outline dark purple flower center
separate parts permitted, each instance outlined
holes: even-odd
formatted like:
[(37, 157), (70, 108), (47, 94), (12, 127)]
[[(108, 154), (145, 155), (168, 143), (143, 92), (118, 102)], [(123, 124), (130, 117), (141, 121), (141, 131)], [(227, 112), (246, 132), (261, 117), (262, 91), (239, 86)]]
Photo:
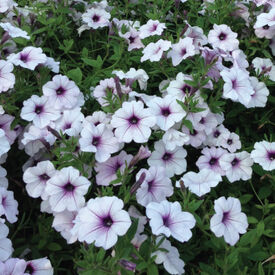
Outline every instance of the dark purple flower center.
[(211, 166), (216, 164), (218, 159), (213, 157), (212, 157), (209, 162), (209, 163)]
[(138, 124), (138, 123), (140, 119), (134, 115), (132, 115), (128, 120), (130, 123), (131, 124), (135, 125)]
[(191, 136), (195, 136), (199, 133), (194, 129), (193, 128), (193, 133), (190, 132), (190, 133)]
[(59, 95), (65, 94), (64, 93), (66, 90), (61, 86), (56, 90), (56, 94)]
[(231, 81), (232, 83), (232, 88), (235, 89), (237, 88), (237, 80), (235, 79)]
[(264, 25), (263, 28), (264, 29), (266, 30), (270, 28), (268, 25)]
[(166, 117), (168, 117), (171, 113), (169, 108), (167, 106), (166, 108), (162, 108), (161, 110), (161, 114)]
[(51, 178), (45, 173), (39, 176), (40, 180), (45, 181), (49, 180)]
[(225, 40), (227, 36), (226, 34), (222, 32), (222, 34), (221, 32), (219, 36), (218, 36), (220, 40)]
[(268, 152), (268, 159), (271, 161), (275, 160), (275, 151), (272, 151)]
[(153, 24), (151, 28), (152, 33), (154, 30), (155, 32), (158, 26), (157, 24)]
[(201, 118), (200, 122), (198, 123), (203, 124), (205, 123), (205, 118), (203, 118), (205, 117)]
[(102, 219), (102, 222), (103, 226), (108, 228), (112, 226), (111, 225), (113, 224), (113, 221), (111, 217), (110, 216), (110, 215), (107, 216)]
[(117, 161), (114, 167), (115, 172), (123, 165), (121, 163)]
[(20, 53), (20, 60), (24, 62), (25, 64), (29, 59), (29, 54)]
[(228, 139), (227, 142), (228, 145), (232, 145), (233, 141), (232, 139)]
[(190, 92), (191, 91), (191, 87), (185, 84), (181, 89), (184, 94)]
[(2, 201), (1, 203), (5, 208), (6, 202), (6, 197), (2, 197)]
[(131, 36), (128, 38), (130, 42), (130, 44), (134, 43), (134, 42), (136, 38), (136, 37)]
[(235, 157), (231, 163), (232, 166), (234, 167), (235, 166), (240, 162), (239, 159), (236, 158)]
[(223, 214), (222, 223), (225, 223), (229, 220), (230, 214), (229, 210), (228, 212), (224, 212)]
[(167, 227), (169, 227), (170, 223), (170, 219), (168, 214), (167, 216), (164, 216), (162, 217), (163, 221), (163, 225)]
[(63, 186), (63, 189), (67, 192), (73, 192), (75, 188), (74, 184), (73, 186), (69, 181), (68, 183), (65, 183), (67, 184)]
[(172, 155), (172, 154), (167, 152), (162, 156), (162, 160), (167, 161), (170, 159), (171, 159)]
[(216, 139), (217, 138), (219, 137), (221, 133), (217, 130), (216, 130), (213, 135)]
[(69, 129), (70, 129), (72, 125), (70, 124), (72, 123), (66, 123), (64, 126), (64, 130)]
[(152, 180), (147, 183), (148, 185), (148, 191), (149, 193), (152, 189), (154, 184), (154, 180)]
[(181, 55), (184, 56), (185, 55), (187, 51), (186, 52), (186, 48), (182, 48), (184, 49), (181, 49)]
[(33, 274), (35, 270), (31, 264), (29, 264), (31, 263), (27, 264), (25, 271), (26, 273)]
[(96, 15), (93, 15), (92, 19), (94, 22), (98, 22), (100, 19), (100, 17), (99, 16), (95, 14)]
[(38, 105), (34, 108), (36, 109), (34, 110), (36, 114), (40, 114), (43, 110), (43, 106), (42, 105)]
[(101, 138), (99, 137), (93, 137), (92, 144), (92, 145), (97, 146), (99, 145), (100, 141)]

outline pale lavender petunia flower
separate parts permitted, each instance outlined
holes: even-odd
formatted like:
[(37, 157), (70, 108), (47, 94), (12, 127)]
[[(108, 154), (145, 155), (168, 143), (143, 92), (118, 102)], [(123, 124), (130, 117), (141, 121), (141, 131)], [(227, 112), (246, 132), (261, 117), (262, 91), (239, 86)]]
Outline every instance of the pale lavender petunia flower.
[(77, 214), (77, 211), (70, 211), (66, 210), (64, 211), (59, 213), (53, 212), (54, 218), (52, 226), (56, 231), (60, 232), (63, 237), (65, 238), (68, 244), (74, 243), (77, 239), (77, 236), (71, 233), (71, 229), (72, 229), (74, 225), (73, 221), (74, 221)]
[(91, 152), (95, 153), (95, 159), (99, 162), (104, 162), (110, 158), (111, 154), (117, 152), (119, 149), (119, 144), (117, 139), (114, 135), (112, 131), (103, 124), (98, 124), (100, 125), (95, 126), (91, 124), (87, 124), (81, 131), (81, 137), (79, 140), (80, 150), (84, 152)]
[(115, 128), (115, 136), (118, 138), (119, 142), (124, 142), (128, 143), (134, 141), (137, 143), (142, 143), (147, 142), (151, 134), (151, 130), (150, 128), (154, 126), (156, 122), (155, 116), (151, 114), (150, 110), (144, 108), (144, 104), (140, 101), (136, 102), (135, 100), (130, 102), (125, 102), (122, 104), (122, 108), (118, 109), (114, 114), (111, 121), (111, 125)]
[(142, 52), (143, 54), (140, 61), (143, 62), (147, 60), (150, 60), (151, 62), (155, 62), (160, 60), (161, 59), (164, 52), (165, 51), (169, 50), (171, 46), (171, 42), (166, 40), (161, 39), (154, 43), (152, 42), (147, 45), (143, 50)]
[(94, 199), (90, 199), (87, 203), (87, 205), (80, 210), (74, 221), (75, 225), (71, 232), (78, 235), (78, 240), (82, 242), (84, 241), (89, 244), (94, 242), (95, 246), (102, 247), (106, 250), (112, 247), (117, 241), (119, 236), (124, 235), (128, 230), (131, 225), (131, 220), (129, 215), (126, 211), (122, 209), (124, 205), (122, 200), (115, 197), (110, 197), (107, 196), (103, 197), (98, 197)]
[(183, 130), (181, 131), (187, 135), (188, 135), (189, 139), (186, 143), (186, 145), (190, 145), (196, 148), (202, 145), (202, 144), (206, 139), (206, 135), (204, 131), (199, 131), (193, 128), (193, 132), (191, 133), (190, 129), (186, 128), (188, 127), (183, 126), (181, 130)]
[(108, 92), (109, 92), (114, 95), (118, 95), (117, 94), (116, 86), (114, 78), (109, 78), (100, 81), (99, 85), (96, 86), (93, 91), (93, 95), (99, 103), (99, 104), (103, 106), (107, 106), (109, 104), (107, 100), (106, 99)]
[(180, 203), (176, 201), (172, 203), (165, 200), (159, 203), (155, 202), (149, 203), (146, 208), (146, 214), (150, 221), (149, 223), (153, 234), (156, 235), (164, 234), (167, 238), (171, 236), (177, 240), (181, 242), (186, 242), (192, 237), (192, 233), (190, 229), (195, 226), (196, 221), (193, 215), (188, 212), (184, 212), (182, 211)]
[(221, 157), (220, 162), (221, 167), (224, 171), (225, 169), (225, 174), (228, 179), (231, 183), (242, 179), (243, 180), (247, 180), (251, 178), (252, 174), (252, 170), (251, 166), (253, 165), (253, 161), (251, 158), (249, 153), (245, 151), (241, 151), (243, 152), (235, 153), (231, 153), (225, 154)]
[(267, 171), (271, 171), (275, 169), (275, 142), (272, 142), (263, 141), (259, 142), (256, 142), (254, 145), (254, 150), (252, 150), (251, 155), (251, 157), (254, 161), (255, 162), (261, 165), (263, 169)]
[(7, 189), (8, 187), (8, 179), (6, 178), (7, 174), (7, 173), (6, 169), (1, 166), (0, 167), (0, 187), (3, 187)]
[(250, 82), (253, 88), (253, 92), (254, 92), (251, 96), (251, 98), (249, 102), (246, 107), (248, 108), (261, 107), (265, 107), (267, 102), (268, 94), (269, 96), (269, 91), (266, 86), (264, 82), (259, 82), (259, 80), (255, 77), (250, 77)]
[(251, 96), (253, 93), (253, 89), (250, 83), (249, 74), (248, 76), (247, 72), (241, 69), (233, 67), (229, 70), (224, 70), (220, 73), (225, 83), (224, 82), (223, 93), (223, 97), (227, 99), (228, 98), (232, 100), (232, 101), (239, 102), (244, 105), (246, 106), (249, 102), (251, 100)]
[(53, 121), (57, 120), (61, 115), (60, 112), (54, 109), (52, 104), (48, 101), (48, 98), (44, 96), (40, 97), (36, 95), (32, 95), (29, 99), (24, 101), (23, 103), (23, 107), (20, 114), (21, 118), (27, 121), (31, 121), (36, 127), (43, 128), (47, 126)]
[[(108, 160), (102, 163), (96, 163), (95, 170), (97, 173), (96, 177), (96, 181), (97, 185), (100, 185), (107, 186), (113, 181), (117, 179), (117, 171), (119, 170), (122, 175), (124, 171), (126, 166), (125, 167), (125, 162), (126, 162), (128, 166), (130, 162), (133, 157), (132, 155), (128, 154), (124, 151), (121, 151), (120, 154), (109, 158)], [(118, 182), (114, 185), (122, 184)]]
[(79, 171), (71, 166), (69, 167), (63, 168), (59, 171), (46, 182), (46, 186), (45, 191), (49, 197), (49, 202), (51, 207), (54, 212), (61, 212), (66, 209), (70, 211), (74, 211), (79, 209), (84, 206), (85, 200), (84, 195), (86, 194), (91, 183), (88, 180), (88, 179), (80, 175)]
[(164, 145), (163, 141), (157, 141), (154, 145), (155, 150), (149, 158), (148, 161), (149, 166), (155, 166), (164, 167), (166, 171), (167, 176), (171, 178), (175, 175), (179, 175), (186, 171), (187, 162), (186, 162), (185, 158), (187, 154), (186, 150), (185, 149), (181, 147), (177, 147), (173, 150), (167, 150)]
[(174, 124), (182, 120), (186, 113), (180, 105), (179, 105), (174, 97), (170, 95), (166, 95), (164, 98), (158, 97), (155, 98), (149, 101), (147, 104), (151, 112), (156, 118), (156, 123), (160, 128), (162, 130), (166, 131), (171, 128)]
[(162, 167), (157, 167), (151, 166), (148, 170), (144, 169), (139, 170), (139, 171), (136, 175), (136, 180), (137, 182), (143, 172), (145, 175), (145, 179), (136, 193), (136, 198), (138, 203), (145, 207), (151, 202), (160, 202), (173, 194), (173, 187), (170, 178), (168, 178), (166, 174), (166, 170)]
[(257, 57), (252, 60), (253, 67), (254, 67), (256, 71), (260, 71), (259, 72), (264, 74), (264, 75), (269, 77), (271, 79), (269, 80), (275, 81), (275, 67), (272, 62), (269, 58), (263, 58)]
[(15, 77), (13, 73), (12, 74), (13, 68), (13, 64), (4, 60), (0, 60), (0, 93), (3, 92), (5, 92), (14, 87), (15, 81)]
[(171, 128), (167, 131), (166, 131), (162, 138), (163, 143), (165, 144), (165, 148), (169, 150), (173, 150), (178, 146), (182, 146), (188, 142), (190, 138), (189, 137), (187, 134), (183, 133), (172, 128)]
[(4, 187), (0, 187), (0, 216), (5, 215), (7, 220), (11, 223), (15, 223), (17, 221), (18, 209), (18, 202), (14, 199), (14, 195), (13, 191), (9, 191), (5, 188)]
[(50, 104), (55, 108), (58, 110), (68, 109), (72, 109), (76, 107), (80, 95), (80, 91), (78, 87), (76, 85), (74, 81), (69, 80), (67, 76), (59, 75), (55, 75), (52, 79), (52, 81), (50, 81), (43, 85), (42, 89), (43, 91), (43, 95), (48, 98), (49, 104)]
[(154, 20), (150, 19), (149, 20), (146, 24), (141, 26), (139, 30), (140, 34), (140, 38), (143, 39), (147, 37), (157, 35), (161, 35), (164, 30), (166, 27), (164, 23), (160, 23), (158, 20)]
[(27, 272), (32, 275), (53, 275), (54, 271), (50, 261), (45, 257), (46, 258), (42, 258), (33, 260), (26, 262), (26, 268), (25, 272)]
[(12, 25), (8, 22), (4, 23), (0, 23), (0, 27), (4, 29), (9, 35), (9, 36), (14, 38), (19, 37), (21, 37), (29, 40), (30, 38), (30, 36), (28, 36), (27, 32), (22, 30), (21, 28), (16, 27)]
[(239, 199), (231, 197), (226, 198), (221, 196), (219, 199), (215, 200), (214, 204), (215, 214), (210, 221), (210, 228), (213, 233), (218, 237), (224, 236), (224, 240), (232, 246), (236, 244), (239, 239), (239, 234), (244, 234), (247, 230), (248, 225), (247, 218), (245, 214), (241, 212), (241, 205)]
[(220, 25), (214, 24), (213, 29), (212, 31), (211, 29), (208, 35), (208, 41), (213, 47), (214, 48), (218, 48), (225, 51), (232, 51), (236, 49), (238, 49), (239, 43), (237, 39), (237, 33), (233, 32), (232, 31), (230, 27), (224, 24)]
[(29, 46), (25, 48), (20, 52), (16, 54), (12, 54), (8, 56), (7, 60), (17, 66), (22, 66), (20, 67), (26, 68), (30, 70), (34, 70), (38, 64), (42, 64), (46, 62), (47, 58), (45, 54), (43, 52), (41, 48), (37, 48), (30, 46)]
[(55, 167), (54, 166), (51, 161), (45, 160), (47, 161), (42, 161), (37, 164), (36, 166), (30, 167), (24, 172), (23, 176), (23, 180), (26, 184), (26, 188), (28, 195), (34, 198), (36, 198), (40, 197), (44, 200), (48, 198), (48, 196), (45, 192), (46, 183), (51, 177), (55, 175), (56, 171)]
[(241, 144), (239, 135), (238, 135), (235, 133), (231, 132), (227, 137), (226, 142), (223, 142), (221, 145), (222, 147), (227, 149), (230, 153), (233, 153), (239, 149), (241, 149)]
[(173, 66), (177, 66), (178, 65), (185, 59), (196, 54), (195, 49), (195, 47), (193, 43), (193, 39), (189, 37), (182, 38), (180, 38), (179, 42), (175, 44), (172, 44), (172, 50), (168, 52), (167, 57), (172, 59), (172, 62)]
[(128, 51), (133, 51), (131, 50), (143, 48), (145, 47), (141, 40), (140, 36), (140, 32), (137, 31), (133, 28), (131, 28), (130, 31), (129, 31), (124, 34), (120, 35), (122, 37), (128, 42)]
[(18, 134), (16, 130), (11, 130), (11, 125), (15, 118), (15, 117), (12, 116), (7, 114), (2, 114), (4, 115), (0, 115), (0, 129), (4, 130), (6, 136), (8, 140), (10, 145), (12, 145), (14, 142)]
[(82, 16), (82, 20), (90, 27), (94, 29), (96, 29), (105, 27), (109, 25), (109, 20), (111, 17), (110, 13), (106, 12), (103, 8), (89, 8)]
[[(185, 273), (184, 267), (185, 265), (184, 261), (180, 259), (180, 255), (177, 248), (171, 245), (170, 241), (166, 239), (164, 239), (164, 240), (159, 247), (159, 248), (167, 250), (168, 251), (158, 250), (155, 252), (151, 253), (151, 257), (156, 256), (155, 262), (156, 264), (160, 264), (162, 263), (166, 271), (170, 274), (175, 274), (180, 275)], [(161, 242), (162, 237), (160, 236), (156, 239), (157, 243)]]
[(220, 166), (220, 159), (227, 151), (221, 148), (211, 147), (206, 147), (201, 151), (202, 155), (203, 156), (200, 156), (196, 163), (197, 167), (201, 170), (203, 169), (207, 169), (219, 174), (222, 176), (226, 175), (225, 174), (225, 172)]
[(24, 272), (26, 268), (26, 264), (25, 260), (17, 258), (10, 258), (4, 262), (0, 262), (0, 274), (7, 275), (26, 275), (26, 273)]
[(191, 172), (186, 173), (180, 180), (176, 182), (176, 187), (181, 187), (180, 185), (180, 181), (184, 181), (183, 182), (184, 186), (188, 187), (190, 191), (200, 197), (204, 195), (209, 192), (210, 192), (211, 188), (217, 186), (220, 181), (222, 181), (222, 179), (221, 175), (209, 169), (202, 169), (199, 173)]

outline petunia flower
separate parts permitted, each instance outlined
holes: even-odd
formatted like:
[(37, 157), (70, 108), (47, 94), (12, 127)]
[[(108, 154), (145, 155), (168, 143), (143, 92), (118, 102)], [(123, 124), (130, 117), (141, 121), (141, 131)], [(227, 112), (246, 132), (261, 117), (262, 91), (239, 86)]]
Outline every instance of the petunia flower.
[(185, 242), (189, 240), (192, 236), (191, 230), (195, 225), (196, 221), (193, 215), (188, 212), (183, 212), (181, 209), (181, 204), (177, 201), (172, 203), (165, 200), (159, 203), (155, 202), (149, 203), (146, 207), (146, 214), (150, 221), (149, 223), (151, 228), (154, 235), (158, 235), (163, 234), (167, 237), (171, 236), (177, 240), (181, 242)]
[(241, 149), (241, 144), (239, 135), (238, 135), (235, 133), (231, 132), (228, 136), (227, 135), (226, 142), (221, 143), (221, 146), (226, 149), (231, 153), (233, 153), (239, 149)]
[(140, 34), (140, 38), (143, 39), (147, 37), (157, 35), (161, 35), (164, 30), (166, 27), (164, 23), (160, 23), (158, 20), (154, 20), (150, 19), (149, 20), (146, 24), (141, 26), (139, 29)]
[(251, 178), (252, 174), (252, 170), (251, 166), (253, 165), (253, 161), (251, 158), (249, 153), (245, 151), (243, 151), (238, 153), (224, 154), (220, 159), (220, 163), (221, 167), (225, 172), (225, 174), (228, 179), (231, 183), (242, 179), (243, 180), (247, 180)]
[(131, 225), (131, 220), (129, 215), (126, 211), (122, 209), (124, 205), (122, 200), (115, 197), (111, 197), (106, 196), (94, 198), (88, 201), (86, 206), (79, 210), (78, 214), (74, 222), (75, 224), (72, 230), (72, 234), (77, 234), (78, 240), (82, 242), (84, 241), (89, 244), (94, 242), (94, 245), (98, 247), (102, 247), (106, 250), (110, 248), (115, 245), (118, 239), (118, 236), (123, 236), (128, 230)]
[(13, 68), (13, 64), (4, 60), (0, 60), (0, 93), (3, 92), (5, 92), (14, 87), (15, 81), (15, 77), (13, 73), (12, 74)]
[[(107, 186), (113, 181), (117, 179), (117, 171), (119, 170), (122, 175), (126, 167), (125, 162), (128, 166), (133, 156), (129, 154), (128, 155), (125, 151), (121, 151), (120, 154), (109, 158), (108, 160), (102, 163), (97, 162), (95, 167), (94, 168), (97, 173), (96, 177), (96, 181), (97, 185), (100, 185)], [(115, 184), (118, 185), (122, 183), (118, 182)]]
[(43, 128), (50, 124), (52, 120), (53, 121), (57, 120), (61, 115), (59, 111), (53, 108), (53, 105), (49, 102), (47, 97), (43, 96), (39, 97), (36, 95), (32, 95), (29, 99), (24, 101), (23, 104), (23, 108), (21, 109), (21, 113), (20, 115), (22, 119), (33, 122), (34, 125), (40, 128)]
[(227, 151), (221, 148), (211, 147), (206, 147), (201, 151), (202, 155), (203, 156), (200, 156), (196, 163), (197, 167), (201, 170), (203, 169), (207, 169), (212, 171), (216, 173), (221, 175), (221, 176), (225, 175), (225, 171), (221, 168), (220, 163), (220, 159)]
[(269, 80), (275, 81), (275, 67), (272, 62), (269, 58), (261, 58), (257, 57), (252, 60), (253, 67), (254, 67), (256, 71), (259, 70), (259, 72), (264, 74), (264, 75), (269, 77), (271, 79)]
[(156, 122), (155, 116), (151, 114), (150, 110), (144, 108), (144, 104), (140, 101), (132, 101), (130, 102), (125, 102), (122, 104), (122, 108), (118, 109), (114, 114), (111, 121), (111, 125), (115, 128), (115, 136), (118, 138), (119, 142), (124, 142), (128, 143), (134, 141), (137, 143), (142, 143), (147, 142), (151, 134), (151, 130), (150, 128), (154, 126)]
[(46, 62), (47, 58), (45, 54), (43, 52), (41, 48), (31, 47), (33, 46), (29, 46), (25, 48), (20, 52), (16, 54), (12, 54), (8, 56), (7, 60), (17, 66), (22, 66), (20, 67), (26, 68), (30, 70), (34, 70), (38, 64), (42, 64)]
[(244, 71), (240, 69), (234, 67), (229, 70), (224, 70), (220, 73), (225, 83), (224, 82), (223, 93), (223, 97), (225, 98), (229, 98), (233, 101), (238, 102), (246, 106), (249, 102), (251, 100), (251, 96), (253, 93), (253, 89), (250, 83), (248, 74)]
[(88, 180), (88, 179), (80, 175), (79, 171), (71, 166), (69, 166), (58, 171), (46, 182), (46, 186), (45, 191), (49, 197), (49, 202), (51, 207), (54, 212), (61, 212), (66, 209), (72, 211), (79, 210), (84, 205), (85, 201), (84, 195), (86, 194), (91, 183)]
[(218, 48), (225, 51), (234, 51), (232, 50), (238, 49), (239, 43), (237, 39), (237, 33), (233, 32), (232, 31), (230, 27), (224, 24), (220, 25), (214, 24), (213, 29), (209, 31), (208, 37), (208, 41), (213, 47), (214, 48)]
[[(184, 261), (180, 259), (180, 255), (177, 248), (171, 245), (170, 241), (166, 239), (164, 239), (164, 240), (158, 248), (167, 250), (168, 251), (158, 250), (155, 252), (151, 253), (151, 257), (156, 256), (155, 262), (156, 264), (160, 264), (162, 263), (166, 271), (170, 274), (175, 274), (180, 275), (184, 273), (185, 273), (184, 267), (185, 265)], [(157, 243), (161, 242), (162, 237), (160, 236), (156, 239)]]
[(52, 81), (50, 81), (43, 85), (42, 89), (43, 91), (43, 95), (47, 98), (49, 102), (54, 108), (58, 110), (69, 109), (73, 109), (77, 105), (79, 94), (80, 96), (80, 91), (78, 87), (76, 85), (74, 81), (69, 80), (67, 76), (59, 75), (55, 75), (52, 79)]
[(150, 60), (151, 62), (155, 62), (160, 60), (162, 58), (163, 52), (169, 50), (171, 46), (171, 42), (166, 40), (161, 39), (154, 43), (152, 42), (147, 45), (143, 50), (142, 52), (143, 54), (140, 61), (143, 62), (147, 60)]
[(250, 156), (254, 161), (255, 162), (261, 165), (263, 169), (267, 171), (271, 171), (275, 169), (275, 142), (272, 142), (263, 141), (259, 142), (256, 142), (254, 145), (254, 151), (253, 149)]
[(10, 144), (7, 138), (4, 130), (0, 129), (0, 157), (2, 156), (10, 150)]
[(17, 216), (19, 212), (18, 211), (18, 202), (14, 199), (14, 195), (13, 191), (8, 191), (6, 188), (0, 187), (0, 216), (5, 215), (7, 220), (10, 222), (8, 223), (14, 223), (18, 220)]
[(172, 62), (173, 66), (177, 66), (178, 65), (185, 59), (196, 54), (195, 49), (195, 47), (193, 43), (193, 39), (189, 37), (182, 38), (180, 38), (179, 42), (175, 44), (172, 44), (172, 50), (168, 52), (167, 57), (172, 59)]
[(26, 268), (25, 272), (27, 272), (32, 275), (53, 275), (54, 271), (50, 261), (46, 257), (44, 258), (43, 258), (32, 260), (26, 262)]
[(143, 172), (145, 175), (145, 179), (136, 193), (136, 198), (138, 203), (145, 207), (151, 202), (160, 202), (171, 196), (173, 193), (173, 187), (170, 179), (167, 177), (165, 169), (162, 167), (158, 167), (150, 166), (149, 170), (143, 169), (139, 170), (139, 171), (136, 175), (136, 180), (137, 182)]
[(3, 187), (7, 189), (8, 187), (8, 179), (6, 178), (7, 174), (7, 173), (6, 169), (1, 166), (0, 167), (0, 187)]
[(246, 107), (248, 108), (261, 107), (265, 107), (267, 102), (267, 98), (269, 94), (269, 91), (266, 86), (264, 82), (259, 82), (259, 80), (255, 77), (250, 77), (250, 82), (253, 89), (253, 93), (251, 96), (251, 98)]
[(164, 98), (158, 97), (155, 98), (149, 101), (147, 104), (151, 113), (156, 117), (156, 123), (160, 128), (162, 130), (166, 131), (172, 127), (175, 123), (181, 121), (186, 114), (186, 113), (183, 109), (177, 102), (175, 98), (170, 95), (166, 95)]
[(89, 8), (82, 16), (82, 20), (90, 27), (94, 29), (102, 28), (109, 25), (109, 20), (111, 17), (110, 13), (106, 12), (104, 9), (100, 8)]
[(54, 166), (51, 161), (45, 160), (47, 161), (42, 161), (37, 164), (36, 166), (30, 167), (26, 169), (23, 175), (23, 180), (26, 184), (26, 188), (28, 195), (34, 198), (37, 198), (41, 196), (43, 200), (47, 199), (48, 195), (45, 192), (46, 183), (51, 177), (55, 175), (56, 171), (55, 167)]
[(4, 262), (0, 262), (0, 274), (7, 275), (26, 275), (25, 271), (24, 273), (26, 267), (26, 263), (25, 260), (17, 258), (9, 258)]
[(117, 152), (119, 149), (119, 144), (117, 139), (114, 135), (112, 131), (103, 124), (100, 124), (96, 126), (89, 124), (82, 129), (81, 133), (81, 137), (79, 140), (80, 150), (84, 152), (91, 152), (95, 153), (95, 159), (99, 162), (104, 162), (110, 158), (111, 154)]
[(239, 239), (239, 234), (244, 234), (247, 230), (248, 224), (247, 220), (247, 216), (241, 211), (241, 205), (239, 199), (231, 197), (225, 198), (226, 197), (221, 197), (214, 201), (214, 208), (216, 213), (212, 217), (210, 221), (210, 228), (213, 233), (218, 237), (224, 236), (224, 240), (232, 246), (236, 244)]
[(210, 192), (211, 188), (217, 186), (220, 181), (222, 181), (222, 176), (209, 169), (205, 169), (204, 167), (199, 173), (191, 172), (186, 173), (180, 180), (176, 182), (176, 187), (181, 187), (180, 185), (180, 181), (183, 181), (184, 186), (188, 187), (190, 191), (200, 197), (204, 195), (209, 192)]
[(25, 38), (25, 39), (29, 40), (30, 38), (30, 36), (28, 36), (27, 32), (22, 30), (21, 28), (15, 27), (8, 22), (4, 23), (1, 22), (0, 25), (0, 27), (4, 29), (9, 35), (10, 36), (14, 38), (19, 37)]
[(173, 150), (167, 150), (165, 147), (164, 143), (160, 140), (160, 141), (155, 142), (154, 147), (155, 151), (152, 154), (148, 159), (147, 161), (150, 167), (151, 166), (155, 166), (164, 167), (166, 171), (167, 176), (170, 178), (176, 175), (174, 174), (179, 175), (186, 171), (187, 162), (186, 162), (185, 158), (187, 154), (187, 152), (184, 148), (180, 147), (177, 147)]
[(166, 131), (162, 138), (163, 143), (165, 144), (165, 148), (168, 150), (173, 150), (178, 146), (182, 146), (188, 142), (190, 138), (189, 137), (187, 134), (183, 133), (172, 128), (171, 128), (167, 131)]
[(6, 136), (8, 140), (10, 145), (12, 145), (13, 144), (15, 140), (18, 135), (18, 132), (17, 132), (15, 127), (14, 130), (11, 130), (11, 125), (13, 122), (15, 118), (15, 117), (12, 116), (7, 114), (2, 114), (4, 115), (0, 115), (0, 129), (4, 130)]

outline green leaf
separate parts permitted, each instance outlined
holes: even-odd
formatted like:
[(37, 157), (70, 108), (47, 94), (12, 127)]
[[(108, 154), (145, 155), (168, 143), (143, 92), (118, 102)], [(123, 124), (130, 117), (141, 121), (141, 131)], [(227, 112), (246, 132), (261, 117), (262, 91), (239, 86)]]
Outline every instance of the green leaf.
[(126, 234), (129, 240), (131, 241), (134, 237), (137, 230), (138, 224), (138, 220), (137, 218), (133, 218), (134, 220), (134, 221), (131, 226), (127, 232), (127, 234)]
[(256, 231), (258, 237), (259, 237), (264, 233), (265, 225), (263, 221), (260, 221), (257, 226)]
[(267, 258), (268, 258), (268, 253), (267, 253), (263, 251), (258, 251), (251, 254), (248, 254), (247, 257), (252, 260), (255, 261), (261, 261)]
[(77, 83), (80, 83), (82, 80), (82, 72), (80, 68), (75, 68), (77, 69), (73, 69), (69, 71), (68, 70), (67, 76)]
[(158, 275), (159, 273), (158, 274), (158, 269), (156, 265), (154, 264), (152, 264), (148, 266), (147, 270), (147, 274), (150, 275)]
[(253, 197), (254, 196), (250, 194), (246, 194), (240, 197), (240, 202), (243, 204), (245, 204), (250, 201)]
[(58, 243), (51, 243), (47, 245), (47, 249), (49, 249), (51, 251), (57, 251), (62, 250), (61, 244), (60, 246)]
[(183, 122), (184, 125), (189, 129), (192, 134), (193, 132), (193, 126), (191, 121), (186, 119), (184, 119)]

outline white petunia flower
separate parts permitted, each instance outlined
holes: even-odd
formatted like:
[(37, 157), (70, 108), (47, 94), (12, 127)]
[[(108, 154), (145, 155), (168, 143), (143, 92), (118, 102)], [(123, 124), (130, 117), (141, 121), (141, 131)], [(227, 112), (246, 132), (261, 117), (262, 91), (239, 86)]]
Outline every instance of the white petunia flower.
[(37, 48), (30, 46), (29, 46), (25, 48), (20, 52), (16, 54), (12, 54), (7, 57), (7, 60), (17, 66), (22, 66), (20, 67), (26, 68), (30, 70), (34, 70), (38, 64), (42, 64), (46, 62), (47, 58), (45, 54), (43, 52), (41, 48)]
[(218, 183), (222, 181), (222, 179), (221, 175), (216, 173), (213, 171), (209, 169), (202, 169), (199, 173), (191, 172), (186, 173), (181, 179), (181, 180), (176, 182), (176, 187), (181, 187), (180, 185), (180, 181), (183, 181), (184, 186), (188, 187), (190, 191), (200, 197), (204, 195), (209, 192), (210, 192), (212, 186), (213, 187), (214, 187), (218, 185)]
[(154, 126), (156, 122), (156, 119), (154, 115), (152, 115), (149, 109), (144, 109), (144, 104), (140, 101), (133, 101), (129, 102), (125, 102), (122, 104), (122, 108), (118, 109), (114, 114), (111, 121), (111, 125), (115, 128), (115, 136), (118, 138), (119, 142), (124, 142), (128, 143), (134, 141), (137, 143), (142, 143), (147, 142), (151, 134), (151, 130), (150, 128)]
[(263, 169), (267, 171), (271, 171), (275, 169), (275, 142), (272, 142), (263, 141), (259, 142), (256, 142), (254, 145), (254, 150), (252, 150), (251, 155), (251, 157), (254, 161), (255, 162), (261, 165)]
[(12, 74), (13, 68), (13, 64), (9, 62), (3, 61), (5, 60), (0, 60), (0, 93), (3, 92), (5, 92), (14, 87), (15, 81), (15, 77), (13, 73)]
[(45, 191), (49, 198), (49, 202), (51, 207), (54, 212), (61, 212), (66, 209), (70, 211), (75, 211), (79, 209), (84, 206), (85, 202), (84, 194), (85, 196), (91, 183), (88, 180), (88, 179), (80, 175), (79, 171), (71, 166), (69, 167), (63, 168), (55, 173), (46, 183)]
[(8, 191), (6, 188), (0, 187), (0, 216), (3, 215), (5, 215), (7, 219), (10, 223), (14, 223), (17, 221), (18, 209), (18, 202), (14, 199), (14, 195), (13, 191)]
[(181, 147), (182, 146), (188, 142), (190, 138), (189, 137), (187, 134), (183, 133), (172, 128), (171, 128), (167, 131), (166, 131), (162, 138), (163, 143), (165, 144), (165, 148), (168, 150), (174, 150), (177, 146)]
[(141, 26), (139, 30), (140, 34), (140, 38), (143, 39), (147, 37), (157, 35), (161, 35), (163, 31), (166, 27), (164, 23), (160, 23), (158, 20), (154, 20), (150, 19), (149, 20), (146, 24)]
[(154, 43), (152, 42), (147, 45), (143, 50), (142, 52), (143, 54), (140, 61), (143, 62), (147, 60), (150, 60), (151, 62), (155, 62), (160, 60), (162, 58), (163, 52), (169, 50), (171, 46), (171, 42), (166, 40), (161, 39)]
[(109, 20), (111, 17), (110, 13), (106, 12), (104, 9), (100, 8), (89, 8), (82, 16), (82, 20), (90, 27), (94, 29), (102, 28), (108, 26), (109, 24)]
[(122, 209), (124, 205), (122, 200), (115, 197), (109, 197), (106, 196), (102, 197), (98, 197), (94, 199), (90, 199), (87, 203), (87, 205), (81, 209), (78, 213), (74, 222), (75, 224), (72, 230), (72, 234), (77, 234), (78, 240), (82, 242), (84, 241), (89, 244), (94, 242), (95, 246), (102, 247), (106, 250), (112, 247), (117, 241), (119, 236), (125, 235), (131, 225), (131, 220), (129, 215), (126, 211)]
[(163, 234), (167, 237), (171, 236), (177, 240), (181, 242), (185, 242), (189, 240), (192, 236), (191, 230), (195, 225), (196, 221), (193, 215), (188, 212), (182, 212), (180, 203), (176, 201), (172, 203), (165, 200), (159, 203), (155, 202), (149, 203), (146, 207), (146, 214), (150, 221), (149, 223), (151, 228), (154, 235), (158, 235)]
[(239, 234), (244, 234), (247, 230), (248, 225), (247, 218), (245, 214), (241, 212), (241, 205), (239, 199), (228, 197), (227, 199), (224, 197), (220, 197), (219, 199), (215, 200), (214, 204), (215, 214), (210, 221), (210, 228), (213, 233), (218, 237), (224, 236), (224, 240), (232, 246), (236, 244), (239, 239)]
[(10, 36), (14, 38), (19, 37), (21, 37), (29, 40), (30, 38), (30, 36), (28, 36), (27, 32), (22, 30), (21, 28), (16, 27), (12, 26), (9, 22), (5, 23), (0, 22), (0, 27), (2, 27), (9, 35)]

